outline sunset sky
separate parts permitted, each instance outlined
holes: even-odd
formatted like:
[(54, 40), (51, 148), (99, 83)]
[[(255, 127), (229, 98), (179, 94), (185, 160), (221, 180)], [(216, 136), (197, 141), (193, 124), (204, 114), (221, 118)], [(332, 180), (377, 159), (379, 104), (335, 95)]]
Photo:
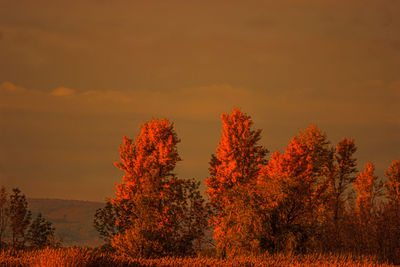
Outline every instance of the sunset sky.
[(166, 117), (173, 121), (180, 139), (179, 149), (182, 160), (177, 167), (177, 176), (204, 180), (208, 174), (208, 162), (218, 143), (221, 125), (220, 115), (237, 107), (252, 117), (256, 128), (263, 128), (262, 143), (271, 151), (282, 151), (293, 135), (313, 123), (325, 132), (334, 144), (344, 137), (354, 138), (358, 147), (357, 156), (360, 171), (369, 160), (376, 164), (378, 176), (383, 177), (383, 171), (394, 160), (400, 157), (400, 0), (353, 1), (294, 1), (116, 1), (0, 0), (0, 184), (8, 188), (19, 187), (27, 196), (101, 201), (113, 195), (115, 184), (120, 182), (123, 173), (112, 164), (117, 158), (123, 135), (133, 138), (137, 135), (140, 123), (153, 117)]

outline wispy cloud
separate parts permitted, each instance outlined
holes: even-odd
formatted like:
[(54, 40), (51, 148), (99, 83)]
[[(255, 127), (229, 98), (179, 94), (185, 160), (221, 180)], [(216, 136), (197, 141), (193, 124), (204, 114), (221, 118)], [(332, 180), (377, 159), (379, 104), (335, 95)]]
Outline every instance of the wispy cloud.
[(70, 96), (76, 94), (76, 91), (72, 89), (63, 87), (60, 87), (56, 89), (51, 92), (50, 94), (54, 96)]
[(250, 113), (267, 120), (312, 120), (336, 123), (340, 121), (358, 123), (369, 123), (373, 121), (399, 123), (399, 113), (397, 105), (400, 101), (400, 81), (387, 84), (379, 80), (371, 80), (360, 83), (348, 85), (347, 87), (326, 90), (309, 88), (297, 89), (270, 93), (266, 91), (258, 92), (254, 90), (243, 88), (235, 88), (229, 85), (215, 85), (187, 88), (165, 91), (130, 90), (124, 91), (112, 90), (102, 91), (90, 90), (79, 92), (71, 88), (59, 87), (50, 92), (28, 89), (7, 82), (0, 84), (0, 105), (4, 107), (21, 108), (42, 111), (68, 113), (119, 113), (117, 112), (144, 114), (151, 116), (167, 116), (194, 119), (218, 120), (221, 113), (230, 111), (233, 107), (242, 107)]

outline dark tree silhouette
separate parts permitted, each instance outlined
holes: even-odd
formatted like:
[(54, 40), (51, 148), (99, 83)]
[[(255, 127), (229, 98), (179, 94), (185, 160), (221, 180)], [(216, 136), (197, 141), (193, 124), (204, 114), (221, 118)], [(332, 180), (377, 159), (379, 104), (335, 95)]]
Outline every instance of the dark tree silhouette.
[(96, 210), (96, 212), (94, 218), (94, 226), (95, 228), (98, 232), (101, 238), (108, 244), (109, 244), (112, 237), (117, 233), (116, 220), (116, 212), (113, 206), (110, 201), (107, 201), (105, 207)]
[(55, 229), (52, 225), (52, 223), (48, 221), (43, 217), (40, 212), (35, 219), (34, 219), (29, 227), (27, 234), (27, 239), (30, 248), (36, 249), (40, 249), (46, 247), (55, 245)]
[(3, 185), (0, 189), (0, 251), (4, 248), (5, 244), (4, 239), (5, 232), (7, 228), (9, 217), (9, 203), (8, 196), (6, 190), (4, 186)]
[(15, 249), (19, 249), (23, 248), (25, 243), (26, 237), (26, 231), (30, 223), (31, 219), (31, 213), (28, 209), (28, 204), (25, 195), (21, 193), (21, 192), (18, 188), (14, 188), (13, 192), (10, 196), (10, 206), (9, 210), (10, 218), (10, 225), (12, 240), (12, 247)]

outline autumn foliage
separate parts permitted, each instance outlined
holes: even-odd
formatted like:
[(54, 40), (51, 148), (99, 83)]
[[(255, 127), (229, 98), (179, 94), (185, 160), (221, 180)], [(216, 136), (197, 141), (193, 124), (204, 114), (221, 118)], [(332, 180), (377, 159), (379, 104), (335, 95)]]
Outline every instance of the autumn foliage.
[(358, 175), (354, 183), (354, 189), (357, 193), (356, 204), (356, 212), (367, 219), (368, 219), (373, 211), (374, 206), (376, 199), (380, 196), (382, 189), (382, 182), (378, 182), (378, 178), (375, 174), (375, 167), (372, 162), (368, 162), (363, 172)]
[(204, 236), (204, 232), (207, 227), (208, 209), (198, 189), (199, 183), (192, 180), (178, 178), (173, 171), (177, 163), (180, 159), (178, 154), (177, 145), (180, 141), (175, 132), (172, 123), (165, 119), (154, 119), (141, 125), (139, 134), (134, 141), (126, 137), (123, 138), (124, 145), (120, 146), (120, 155), (121, 161), (114, 163), (117, 167), (124, 171), (122, 182), (117, 186), (115, 196), (105, 208), (97, 213), (95, 224), (105, 238), (111, 241), (111, 246), (121, 253), (133, 256), (147, 257), (169, 255), (180, 255), (193, 253), (195, 246), (201, 246)]
[[(374, 163), (368, 163), (364, 171), (357, 175), (357, 164), (354, 155), (357, 150), (354, 139), (344, 138), (334, 147), (325, 135), (314, 124), (294, 136), (283, 152), (274, 152), (267, 161), (266, 154), (268, 150), (259, 144), (261, 130), (254, 130), (251, 117), (234, 108), (232, 114), (222, 114), (222, 133), (216, 155), (212, 155), (209, 169), (210, 175), (206, 181), (208, 195), (214, 211), (214, 215), (210, 222), (214, 230), (214, 238), (219, 254), (223, 256), (247, 253), (282, 252), (308, 253), (318, 251), (322, 253), (349, 253), (377, 255), (395, 262), (400, 261), (400, 251), (393, 248), (400, 247), (399, 239), (391, 238), (381, 239), (382, 234), (399, 237), (398, 219), (399, 211), (399, 161), (395, 161), (386, 173), (387, 179), (386, 183), (374, 174)], [(390, 234), (384, 229), (390, 229)]]
[[(259, 178), (260, 194), (264, 199), (274, 202), (264, 212), (268, 214), (268, 221), (264, 224), (269, 228), (265, 237), (266, 248), (274, 250), (281, 250), (285, 249), (296, 250), (306, 250), (309, 246), (308, 242), (312, 242), (313, 234), (318, 226), (322, 219), (322, 207), (327, 186), (326, 181), (313, 172), (317, 171), (314, 164), (316, 162), (311, 152), (306, 143), (302, 143), (300, 138), (294, 137), (286, 148), (284, 153), (275, 152), (268, 163), (263, 169)], [(273, 192), (269, 189), (275, 183)]]
[(125, 173), (121, 183), (117, 185), (115, 197), (109, 200), (104, 208), (97, 211), (94, 223), (101, 236), (120, 256), (151, 258), (155, 257), (192, 255), (210, 248), (205, 245), (207, 227), (212, 230), (216, 255), (223, 258), (276, 253), (309, 255), (313, 253), (360, 256), (367, 255), (381, 261), (400, 263), (400, 160), (394, 161), (385, 173), (386, 179), (375, 174), (375, 165), (369, 161), (364, 170), (358, 173), (355, 155), (357, 149), (354, 139), (344, 138), (335, 145), (328, 140), (327, 135), (314, 125), (299, 131), (290, 141), (282, 152), (277, 151), (267, 157), (269, 151), (261, 143), (261, 130), (254, 127), (251, 117), (237, 108), (229, 114), (221, 114), (222, 128), (220, 141), (209, 163), (209, 175), (205, 181), (209, 203), (208, 205), (199, 191), (199, 182), (178, 178), (174, 172), (175, 166), (181, 160), (176, 146), (180, 141), (171, 122), (165, 119), (153, 119), (141, 125), (139, 134), (135, 140), (124, 137), (120, 152), (120, 161), (114, 164)]
[(251, 210), (258, 209), (258, 204), (254, 199), (255, 192), (254, 190), (256, 182), (260, 169), (266, 162), (266, 154), (269, 151), (258, 144), (261, 137), (261, 130), (252, 130), (253, 123), (250, 118), (239, 110), (235, 109), (231, 114), (223, 114), (221, 118), (223, 122), (222, 134), (216, 155), (212, 155), (209, 168), (210, 174), (206, 181), (208, 195), (214, 212), (211, 223), (214, 229), (214, 238), (219, 252), (225, 254), (227, 250), (236, 250), (245, 247), (253, 248), (254, 239), (258, 233), (257, 232), (259, 222), (254, 220)]

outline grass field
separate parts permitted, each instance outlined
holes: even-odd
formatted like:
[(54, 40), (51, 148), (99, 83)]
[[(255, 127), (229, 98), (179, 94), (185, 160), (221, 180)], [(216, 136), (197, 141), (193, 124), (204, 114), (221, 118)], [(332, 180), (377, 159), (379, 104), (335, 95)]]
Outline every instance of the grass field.
[(220, 259), (209, 257), (187, 257), (183, 258), (169, 257), (154, 259), (135, 259), (124, 257), (89, 249), (73, 248), (67, 248), (65, 249), (47, 249), (32, 251), (22, 251), (16, 252), (8, 251), (0, 252), (0, 266), (84, 266), (394, 266), (385, 263), (381, 263), (372, 257), (361, 257), (350, 255), (338, 255), (340, 256), (315, 254), (309, 255), (301, 255), (267, 254), (255, 256), (244, 256)]

